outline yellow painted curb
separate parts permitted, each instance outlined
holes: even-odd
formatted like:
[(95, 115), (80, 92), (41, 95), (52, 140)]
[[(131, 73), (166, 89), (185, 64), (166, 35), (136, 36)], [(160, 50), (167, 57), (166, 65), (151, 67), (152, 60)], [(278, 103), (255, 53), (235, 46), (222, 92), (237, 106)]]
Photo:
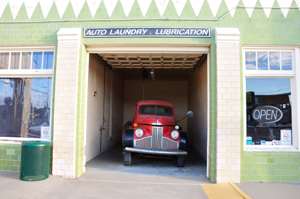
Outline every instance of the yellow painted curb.
[(221, 183), (219, 184), (203, 184), (202, 187), (204, 191), (209, 199), (252, 199), (248, 195), (241, 190), (240, 190), (238, 186), (232, 183)]

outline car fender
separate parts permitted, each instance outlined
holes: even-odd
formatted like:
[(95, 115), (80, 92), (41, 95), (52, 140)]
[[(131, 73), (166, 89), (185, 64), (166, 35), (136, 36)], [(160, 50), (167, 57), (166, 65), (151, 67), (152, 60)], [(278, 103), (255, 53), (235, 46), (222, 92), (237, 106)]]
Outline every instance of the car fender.
[(187, 151), (188, 147), (188, 137), (186, 132), (180, 132), (180, 136), (179, 149), (182, 150)]
[(123, 132), (122, 137), (122, 144), (123, 148), (128, 147), (133, 147), (134, 139), (134, 130), (132, 129), (127, 129)]

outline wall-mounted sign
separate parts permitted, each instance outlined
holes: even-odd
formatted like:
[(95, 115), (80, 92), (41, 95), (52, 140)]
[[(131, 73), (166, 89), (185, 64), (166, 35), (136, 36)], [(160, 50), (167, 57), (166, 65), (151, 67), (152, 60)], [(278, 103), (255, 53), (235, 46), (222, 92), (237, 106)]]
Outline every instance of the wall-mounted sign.
[(183, 37), (204, 38), (211, 37), (211, 32), (210, 28), (88, 28), (84, 29), (84, 37), (94, 38), (113, 37)]
[(259, 106), (254, 109), (252, 113), (252, 118), (260, 123), (274, 123), (280, 121), (283, 117), (283, 112), (278, 108), (274, 106), (268, 105), (264, 105), (266, 106)]

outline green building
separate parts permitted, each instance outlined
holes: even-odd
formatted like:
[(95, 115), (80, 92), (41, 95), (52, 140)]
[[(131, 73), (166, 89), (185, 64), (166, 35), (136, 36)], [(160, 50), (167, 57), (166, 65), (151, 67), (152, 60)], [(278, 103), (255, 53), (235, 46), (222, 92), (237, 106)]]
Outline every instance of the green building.
[[(52, 142), (52, 175), (75, 178), (80, 176), (85, 172), (86, 162), (120, 143), (123, 124), (132, 118), (135, 102), (140, 99), (167, 99), (176, 105), (176, 114), (179, 118), (189, 109), (193, 110), (195, 117), (182, 125), (189, 133), (192, 148), (197, 157), (206, 163), (207, 171), (204, 175), (213, 182), (244, 181), (299, 182), (300, 178), (300, 115), (300, 2), (296, 0), (75, 0), (56, 1), (52, 0), (42, 1), (38, 0), (12, 1), (8, 0), (0, 3), (0, 171), (19, 171), (21, 142), (28, 140), (48, 140)], [(157, 76), (156, 80), (142, 80), (142, 70), (153, 70)]]

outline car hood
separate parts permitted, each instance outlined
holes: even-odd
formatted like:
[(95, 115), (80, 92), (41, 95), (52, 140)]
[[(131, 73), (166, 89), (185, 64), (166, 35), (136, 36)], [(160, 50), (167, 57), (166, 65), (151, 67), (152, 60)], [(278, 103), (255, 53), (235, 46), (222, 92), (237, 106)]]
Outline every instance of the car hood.
[(175, 118), (171, 117), (163, 116), (158, 116), (150, 115), (148, 116), (139, 116), (136, 120), (135, 122), (139, 124), (150, 125), (175, 125)]

